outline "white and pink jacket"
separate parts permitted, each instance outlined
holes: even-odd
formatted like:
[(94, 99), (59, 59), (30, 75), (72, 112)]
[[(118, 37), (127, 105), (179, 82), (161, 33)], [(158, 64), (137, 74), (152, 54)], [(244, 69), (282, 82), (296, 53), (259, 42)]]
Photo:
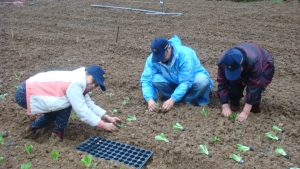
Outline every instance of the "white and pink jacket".
[(83, 94), (86, 88), (86, 76), (85, 67), (83, 67), (72, 71), (55, 71), (43, 72), (29, 78), (26, 82), (26, 94), (28, 115), (33, 115), (43, 113), (47, 113), (56, 111), (64, 109), (70, 106), (73, 108), (79, 118), (84, 122), (92, 126), (99, 126), (104, 122), (101, 122), (101, 118), (106, 112), (105, 110), (94, 104), (87, 93), (85, 96)]

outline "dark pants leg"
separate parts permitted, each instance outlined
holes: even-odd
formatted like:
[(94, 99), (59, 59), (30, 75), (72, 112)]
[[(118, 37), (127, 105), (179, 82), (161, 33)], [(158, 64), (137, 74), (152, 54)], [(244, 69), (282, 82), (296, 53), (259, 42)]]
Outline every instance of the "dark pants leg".
[(230, 101), (232, 105), (233, 103), (233, 106), (238, 106), (239, 104), (240, 99), (244, 96), (243, 93), (245, 86), (241, 85), (238, 85), (231, 82), (230, 85), (230, 90), (229, 88), (230, 92)]

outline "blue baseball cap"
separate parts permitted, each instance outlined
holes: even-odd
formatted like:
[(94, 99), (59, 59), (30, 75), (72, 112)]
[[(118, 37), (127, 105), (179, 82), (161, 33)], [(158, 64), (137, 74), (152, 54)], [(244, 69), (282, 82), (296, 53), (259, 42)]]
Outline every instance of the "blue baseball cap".
[(104, 84), (104, 79), (105, 81), (104, 75), (105, 73), (101, 67), (96, 65), (92, 65), (90, 66), (86, 69), (87, 71), (99, 85), (101, 88), (103, 92), (104, 90), (105, 92), (106, 88)]
[(152, 52), (152, 62), (158, 62), (162, 61), (165, 55), (165, 51), (166, 51), (169, 45), (169, 43), (167, 39), (166, 38), (158, 37), (156, 38), (152, 41), (152, 42), (150, 47)]
[(228, 81), (233, 81), (238, 79), (240, 77), (241, 73), (241, 69), (243, 61), (243, 53), (238, 49), (234, 48), (229, 50), (225, 53), (223, 60), (225, 67), (225, 73), (226, 79), (230, 80)]

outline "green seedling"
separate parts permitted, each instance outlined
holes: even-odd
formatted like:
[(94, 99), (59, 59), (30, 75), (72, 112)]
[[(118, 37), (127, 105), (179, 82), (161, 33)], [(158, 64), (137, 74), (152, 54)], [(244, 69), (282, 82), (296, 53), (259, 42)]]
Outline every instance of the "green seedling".
[(129, 121), (133, 121), (137, 120), (137, 119), (135, 115), (131, 116), (128, 116), (127, 119)]
[(78, 118), (76, 114), (77, 113), (72, 112), (70, 116), (70, 117), (72, 120), (76, 120)]
[(209, 157), (212, 157), (212, 154), (210, 153), (209, 152), (206, 145), (204, 144), (205, 145), (200, 144), (199, 146), (200, 150), (200, 153), (205, 154)]
[(124, 169), (124, 167), (120, 167), (119, 169)]
[(0, 134), (0, 144), (4, 144), (4, 142), (2, 134)]
[(92, 96), (92, 92), (91, 91), (87, 93), (90, 94), (88, 95)]
[(281, 146), (278, 146), (275, 151), (277, 153), (282, 155), (287, 159), (291, 158), (289, 156), (284, 150)]
[(117, 123), (117, 127), (121, 128), (119, 129), (124, 129), (126, 127), (123, 123), (119, 123), (118, 125)]
[(236, 144), (236, 147), (238, 151), (246, 152), (249, 151), (254, 151), (254, 148), (252, 146), (248, 147), (241, 144)]
[(28, 147), (25, 143), (24, 147), (25, 145), (25, 149), (28, 154), (31, 154), (32, 153), (33, 145), (29, 145)]
[[(296, 167), (293, 167), (289, 168), (286, 169), (300, 169), (300, 168)], [(300, 3), (300, 0), (299, 1)]]
[(221, 140), (220, 139), (218, 136), (214, 136), (212, 140), (214, 141), (212, 142), (216, 142)]
[(161, 111), (161, 107), (159, 102), (158, 101), (155, 105), (159, 113)]
[(21, 169), (27, 169), (31, 168), (32, 164), (33, 163), (29, 162), (25, 164), (23, 164), (21, 165)]
[(176, 122), (175, 122), (172, 127), (173, 130), (180, 130), (185, 131), (186, 130), (180, 123)]
[(58, 161), (58, 160), (60, 153), (58, 151), (54, 150), (52, 150), (51, 153), (52, 158), (54, 161)]
[(244, 163), (244, 161), (240, 155), (232, 154), (231, 153), (230, 158), (233, 159), (239, 163), (242, 164)]
[(21, 75), (17, 75), (16, 72), (14, 75), (16, 80), (20, 80)]
[(155, 140), (160, 141), (162, 141), (169, 142), (169, 141), (164, 134), (165, 133), (161, 133), (160, 135), (155, 136)]
[(278, 131), (283, 133), (284, 131), (285, 133), (285, 129), (283, 127), (282, 129), (279, 127), (275, 125), (271, 128), (275, 131)]
[(4, 100), (7, 95), (7, 93), (3, 93), (5, 94), (1, 94), (0, 97), (0, 98)]
[(276, 136), (270, 133), (265, 133), (265, 137), (276, 140), (280, 141), (283, 139), (281, 138)]
[(18, 85), (14, 84), (14, 88), (17, 89), (18, 87)]
[(210, 113), (204, 108), (203, 108), (201, 112), (201, 115), (202, 113), (205, 117), (209, 116)]
[(109, 112), (113, 115), (119, 111), (116, 109), (112, 109), (114, 110), (109, 110)]
[(91, 165), (94, 167), (98, 166), (97, 165), (97, 163), (94, 163), (92, 164), (93, 156), (90, 154), (80, 160), (81, 163), (87, 167), (90, 167)]
[(229, 115), (230, 120), (231, 118), (232, 123), (234, 123), (239, 114), (237, 113), (233, 113)]
[(4, 157), (0, 157), (0, 165), (2, 162)]
[(106, 95), (108, 95), (111, 99), (114, 95), (116, 94), (114, 94), (110, 92), (111, 93), (106, 93)]
[(123, 106), (127, 105), (130, 101), (130, 98), (128, 97), (126, 97), (124, 101), (122, 103)]

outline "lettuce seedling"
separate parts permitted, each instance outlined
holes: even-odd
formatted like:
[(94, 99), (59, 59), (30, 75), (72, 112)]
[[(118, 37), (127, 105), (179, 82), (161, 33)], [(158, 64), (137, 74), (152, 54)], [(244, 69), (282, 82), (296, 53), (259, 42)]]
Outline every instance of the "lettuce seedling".
[(109, 112), (113, 115), (119, 111), (116, 109), (112, 109), (114, 110), (109, 110)]
[(231, 118), (232, 123), (234, 123), (239, 114), (237, 113), (233, 113), (229, 115), (230, 120)]
[(233, 159), (239, 163), (242, 164), (244, 163), (244, 161), (240, 155), (232, 154), (231, 153), (230, 158)]
[(32, 153), (33, 145), (29, 145), (28, 147), (25, 143), (24, 147), (25, 145), (25, 149), (28, 154), (31, 154)]
[(137, 119), (135, 115), (131, 116), (128, 116), (127, 119), (129, 121), (133, 121), (137, 120)]
[(204, 108), (203, 108), (201, 112), (201, 115), (202, 113), (205, 117), (209, 116), (210, 113)]
[(106, 95), (108, 95), (111, 99), (112, 97), (112, 96), (116, 95), (111, 92), (110, 93), (106, 93)]
[(16, 80), (20, 80), (21, 75), (17, 75), (16, 72), (14, 75)]
[(0, 98), (4, 100), (7, 95), (7, 93), (3, 93), (5, 94), (1, 94), (0, 97)]
[(31, 164), (33, 163), (29, 162), (25, 164), (23, 164), (21, 165), (21, 169), (28, 169), (33, 165)]
[(2, 134), (0, 134), (0, 144), (4, 144), (4, 142)]
[(17, 89), (18, 87), (18, 85), (14, 84), (14, 88)]
[(265, 133), (265, 137), (276, 140), (281, 141), (282, 139), (281, 138), (274, 135), (270, 133)]
[(161, 113), (161, 107), (159, 102), (158, 101), (155, 105), (159, 113), (160, 111)]
[(214, 136), (212, 140), (214, 141), (212, 142), (216, 142), (221, 140), (220, 139), (218, 136)]
[(206, 146), (207, 145), (204, 145), (200, 144), (199, 147), (201, 151), (200, 152), (200, 153), (205, 154), (210, 157), (212, 157), (212, 154), (210, 153), (209, 152)]
[(120, 123), (116, 125), (118, 126), (116, 127), (120, 127), (118, 128), (122, 129), (126, 127), (123, 123)]
[(180, 123), (176, 122), (175, 122), (172, 127), (173, 130), (180, 130), (185, 131), (186, 130), (183, 126), (182, 127)]
[(78, 118), (76, 114), (77, 113), (72, 112), (70, 116), (70, 117), (72, 120), (76, 120)]
[(285, 129), (283, 127), (282, 129), (275, 125), (271, 128), (275, 131), (279, 131), (283, 133), (284, 131), (285, 133)]
[(2, 162), (4, 157), (0, 157), (0, 165)]
[(128, 97), (126, 97), (124, 101), (122, 103), (123, 106), (127, 105), (130, 101), (130, 98)]
[(91, 91), (87, 93), (90, 94), (88, 95), (92, 96), (92, 92)]
[(87, 167), (90, 167), (91, 165), (94, 167), (98, 166), (97, 165), (97, 163), (94, 163), (92, 164), (93, 156), (90, 154), (80, 160), (81, 163)]
[(53, 150), (51, 152), (52, 159), (55, 161), (58, 161), (59, 155), (61, 153), (57, 152), (59, 151)]
[(277, 153), (282, 155), (287, 159), (289, 159), (290, 158), (288, 154), (286, 154), (286, 153), (282, 147), (280, 146), (278, 146), (275, 151)]
[(160, 135), (155, 136), (155, 140), (160, 141), (162, 141), (169, 142), (169, 141), (164, 134), (165, 133), (161, 133)]
[(249, 151), (254, 151), (254, 148), (252, 146), (248, 147), (241, 144), (236, 144), (236, 147), (238, 151), (246, 152)]

